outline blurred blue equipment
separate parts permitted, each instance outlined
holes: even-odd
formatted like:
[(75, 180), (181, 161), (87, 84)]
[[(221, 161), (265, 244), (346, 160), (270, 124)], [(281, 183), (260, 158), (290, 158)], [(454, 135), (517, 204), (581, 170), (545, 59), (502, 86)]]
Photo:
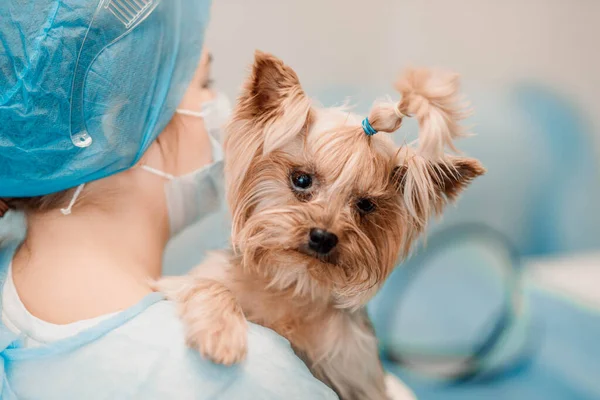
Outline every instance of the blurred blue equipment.
[(461, 224), (438, 232), (428, 239), (426, 249), (403, 265), (391, 279), (392, 289), (386, 287), (374, 303), (375, 324), (381, 339), (383, 357), (389, 361), (402, 365), (415, 372), (434, 377), (441, 382), (454, 383), (494, 376), (528, 358), (532, 350), (531, 321), (520, 285), (520, 264), (517, 251), (503, 235), (485, 226), (477, 224)]
[(530, 278), (520, 279), (523, 271), (516, 249), (505, 236), (481, 224), (458, 224), (432, 234), (425, 249), (396, 270), (369, 308), (380, 340), (384, 367), (401, 377), (421, 399), (488, 399), (596, 399), (600, 394), (600, 385), (596, 379), (600, 366), (600, 349), (596, 344), (600, 329), (600, 315), (596, 309), (583, 307), (565, 294), (554, 294)]
[(5, 0), (0, 3), (0, 140), (0, 197), (25, 197), (49, 194), (108, 176), (133, 166), (170, 120), (197, 66), (209, 14), (210, 2), (193, 0), (40, 0), (28, 2)]

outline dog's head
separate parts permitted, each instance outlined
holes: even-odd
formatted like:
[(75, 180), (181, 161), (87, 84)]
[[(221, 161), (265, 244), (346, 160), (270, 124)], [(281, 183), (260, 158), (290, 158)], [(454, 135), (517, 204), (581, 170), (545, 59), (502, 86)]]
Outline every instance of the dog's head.
[[(257, 52), (251, 74), (238, 101), (232, 121), (228, 127), (225, 146), (228, 200), (233, 218), (232, 236), (234, 249), (240, 254), (244, 267), (263, 275), (275, 289), (294, 290), (298, 295), (326, 296), (339, 307), (358, 307), (369, 299), (401, 258), (407, 254), (416, 237), (422, 232), (431, 213), (440, 212), (443, 205), (453, 198), (474, 178), (484, 172), (477, 160), (448, 156), (426, 159), (409, 147), (398, 148), (386, 133), (367, 137), (357, 116), (341, 109), (314, 107), (304, 92), (294, 71), (278, 59), (268, 54)], [(414, 114), (422, 124), (434, 123), (436, 119), (415, 90), (415, 84), (403, 90), (403, 102), (396, 105), (379, 105), (372, 110), (369, 120), (376, 130), (392, 132), (400, 126), (402, 114)], [(445, 108), (451, 119), (458, 116), (450, 106)]]

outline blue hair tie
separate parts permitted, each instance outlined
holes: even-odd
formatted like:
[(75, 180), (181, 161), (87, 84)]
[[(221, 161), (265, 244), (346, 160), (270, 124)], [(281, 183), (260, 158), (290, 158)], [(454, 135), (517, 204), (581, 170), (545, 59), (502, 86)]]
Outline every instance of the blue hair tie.
[(377, 132), (371, 125), (368, 120), (368, 118), (365, 118), (362, 122), (362, 127), (366, 135), (369, 136), (375, 135)]

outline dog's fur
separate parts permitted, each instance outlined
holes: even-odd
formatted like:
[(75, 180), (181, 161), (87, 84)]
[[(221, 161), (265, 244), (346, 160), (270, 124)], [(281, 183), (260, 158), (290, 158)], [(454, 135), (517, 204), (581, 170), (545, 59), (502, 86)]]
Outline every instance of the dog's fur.
[[(269, 327), (288, 339), (316, 377), (332, 387), (342, 399), (386, 399), (383, 371), (378, 356), (377, 343), (364, 307), (425, 227), (430, 216), (441, 212), (443, 206), (484, 170), (477, 160), (445, 154), (445, 148), (454, 149), (452, 141), (463, 134), (458, 123), (465, 115), (457, 97), (458, 82), (456, 76), (437, 75), (425, 70), (410, 70), (396, 83), (403, 100), (398, 104), (377, 103), (368, 117), (374, 130), (392, 133), (400, 127), (403, 114), (415, 117), (421, 126), (418, 147), (396, 147), (385, 132), (370, 137), (365, 134), (357, 117), (341, 109), (327, 109), (314, 106), (305, 94), (294, 71), (272, 55), (257, 51), (252, 72), (238, 101), (225, 141), (227, 196), (233, 219), (232, 250), (210, 254), (204, 262), (186, 277), (164, 278), (156, 286), (179, 304), (189, 343), (206, 357), (218, 363), (230, 364), (242, 361), (246, 354), (247, 320)], [(324, 255), (314, 253), (306, 246), (311, 228), (325, 229), (337, 235), (339, 242), (331, 253)], [(296, 170), (312, 175), (313, 185), (306, 191), (295, 190), (289, 177)], [(357, 210), (358, 199), (369, 199), (376, 207), (368, 214)]]

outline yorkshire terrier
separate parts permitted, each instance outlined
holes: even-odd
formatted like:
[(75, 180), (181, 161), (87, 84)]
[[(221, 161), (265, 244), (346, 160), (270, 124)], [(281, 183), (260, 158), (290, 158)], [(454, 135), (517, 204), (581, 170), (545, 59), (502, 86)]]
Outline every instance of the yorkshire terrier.
[[(231, 250), (209, 254), (203, 263), (186, 276), (163, 278), (156, 286), (178, 304), (189, 344), (215, 363), (232, 364), (243, 360), (247, 351), (247, 320), (268, 327), (288, 339), (297, 355), (306, 362), (314, 376), (328, 385), (343, 399), (386, 399), (384, 372), (378, 356), (377, 341), (365, 310), (365, 306), (425, 228), (430, 216), (441, 213), (444, 205), (455, 198), (476, 177), (485, 172), (478, 160), (445, 153), (447, 149), (457, 152), (452, 141), (466, 134), (458, 123), (466, 116), (464, 105), (458, 96), (458, 76), (416, 69), (406, 71), (395, 85), (402, 98), (398, 103), (376, 103), (364, 121), (342, 108), (324, 108), (314, 105), (305, 94), (294, 71), (277, 57), (257, 51), (251, 74), (245, 83), (225, 135), (225, 167), (227, 199), (232, 215)], [(397, 147), (386, 133), (395, 132), (407, 116), (416, 118), (420, 126), (418, 144)]]

